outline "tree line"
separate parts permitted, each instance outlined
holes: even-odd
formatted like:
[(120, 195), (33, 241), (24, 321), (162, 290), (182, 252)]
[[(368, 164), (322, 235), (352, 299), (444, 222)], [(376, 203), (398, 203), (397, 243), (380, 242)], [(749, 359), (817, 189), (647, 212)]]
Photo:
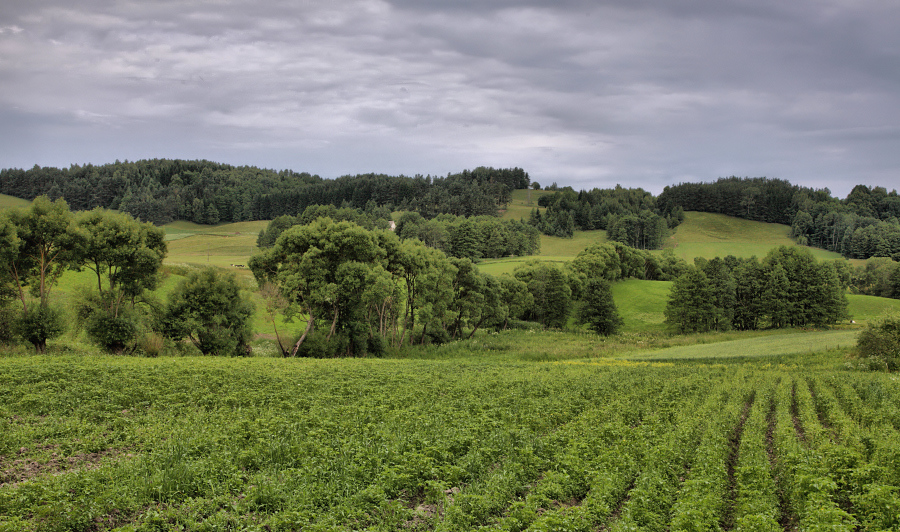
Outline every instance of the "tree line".
[(582, 190), (577, 193), (571, 187), (555, 188), (554, 194), (540, 197), (537, 205), (547, 208), (542, 212), (534, 208), (527, 222), (549, 236), (572, 237), (575, 230), (606, 230), (608, 239), (640, 249), (657, 249), (661, 247), (669, 233), (669, 229), (677, 226), (684, 219), (683, 210), (677, 207), (665, 212), (658, 209), (656, 197), (640, 188), (623, 188), (618, 185), (612, 189), (602, 189)]
[(160, 280), (159, 271), (167, 251), (164, 231), (148, 223), (137, 221), (131, 215), (100, 208), (73, 214), (63, 200), (50, 201), (46, 196), (38, 196), (28, 208), (6, 210), (0, 214), (0, 342), (23, 340), (32, 344), (38, 353), (44, 352), (48, 340), (59, 337), (68, 327), (64, 309), (50, 298), (51, 291), (66, 270), (90, 270), (97, 280), (94, 285), (79, 288), (72, 299), (71, 310), (74, 325), (92, 341), (110, 352), (119, 353), (134, 352), (140, 345), (145, 352), (158, 353), (164, 337), (175, 343), (187, 338), (204, 354), (247, 354), (252, 333), (249, 324), (253, 310), (234, 277), (211, 270), (190, 273), (164, 303), (152, 295)]
[(849, 282), (849, 269), (843, 261), (817, 262), (808, 249), (782, 246), (771, 250), (761, 261), (754, 258), (742, 259), (731, 256), (709, 260), (700, 259), (673, 283), (665, 313), (667, 323), (679, 332), (695, 332), (814, 326), (819, 327), (831, 325), (848, 317), (846, 292)]
[(610, 282), (632, 277), (644, 279), (671, 279), (687, 269), (687, 264), (670, 253), (661, 257), (614, 242), (590, 246), (564, 267), (548, 262), (528, 261), (513, 272), (496, 277), (480, 272), (470, 258), (450, 256), (415, 237), (402, 237), (390, 231), (367, 229), (352, 222), (320, 218), (307, 225), (295, 225), (282, 231), (272, 246), (250, 257), (249, 267), (272, 301), (272, 310), (304, 324), (298, 338), (291, 339), (275, 330), (283, 354), (297, 356), (316, 354), (355, 356), (380, 352), (388, 346), (435, 343), (470, 337), (482, 329), (499, 329), (527, 321), (554, 328), (565, 328), (570, 322), (585, 325), (600, 334), (613, 334), (622, 323), (611, 296)]
[[(442, 251), (451, 256), (476, 261), (480, 259), (533, 255), (540, 251), (540, 235), (534, 227), (515, 220), (504, 220), (491, 216), (479, 216), (467, 217), (443, 214), (428, 220), (416, 211), (408, 211), (401, 214), (394, 230), (401, 240), (417, 238), (428, 246)], [(327, 217), (337, 222), (348, 221), (367, 229), (388, 229), (391, 225), (391, 213), (384, 207), (374, 207), (373, 202), (364, 210), (348, 208), (339, 208), (329, 205), (308, 207), (298, 216), (281, 216), (272, 221), (258, 234), (257, 245), (261, 248), (271, 247), (282, 233), (293, 226), (306, 225), (318, 218)]]
[(889, 298), (900, 299), (900, 263), (886, 257), (874, 257), (866, 260), (864, 264), (852, 268), (850, 272), (850, 287), (853, 292), (858, 294)]
[(798, 243), (837, 252), (848, 258), (891, 257), (900, 262), (900, 198), (896, 190), (888, 191), (883, 187), (855, 186), (847, 198), (842, 200), (831, 196), (829, 188), (815, 189), (793, 185), (782, 179), (728, 177), (709, 183), (685, 183), (665, 188), (656, 200), (660, 208), (667, 212), (679, 207), (688, 210), (719, 213), (751, 220), (789, 225)]
[(414, 210), (429, 218), (444, 213), (464, 216), (497, 214), (498, 207), (508, 202), (512, 190), (529, 187), (529, 175), (520, 168), (498, 169), (482, 167), (445, 176), (392, 176), (374, 173), (326, 179), (305, 172), (279, 171), (248, 166), (234, 166), (202, 160), (153, 159), (100, 165), (72, 165), (68, 168), (34, 167), (28, 170), (9, 168), (0, 170), (0, 193), (30, 200), (44, 194), (52, 200), (63, 198), (73, 210), (80, 211), (100, 207), (122, 211), (144, 221), (160, 224), (183, 220), (206, 224), (255, 220), (270, 220), (283, 215), (297, 216), (309, 205), (330, 205), (363, 209), (369, 202), (394, 210)]

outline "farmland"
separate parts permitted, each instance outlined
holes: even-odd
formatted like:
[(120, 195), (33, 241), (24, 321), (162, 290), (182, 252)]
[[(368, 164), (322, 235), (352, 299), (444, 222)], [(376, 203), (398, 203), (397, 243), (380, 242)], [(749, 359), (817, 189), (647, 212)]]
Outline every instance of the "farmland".
[[(258, 338), (251, 358), (109, 356), (83, 344), (76, 330), (52, 342), (47, 356), (33, 356), (24, 348), (0, 346), (0, 531), (300, 530), (573, 531), (614, 530), (895, 530), (900, 528), (900, 386), (894, 375), (856, 370), (851, 354), (859, 326), (848, 323), (827, 331), (779, 330), (669, 335), (662, 320), (671, 282), (630, 279), (613, 284), (613, 295), (625, 323), (622, 332), (609, 338), (577, 331), (480, 331), (469, 340), (387, 350), (386, 357), (326, 360), (273, 358), (270, 340)], [(237, 272), (252, 287), (245, 265), (263, 221), (207, 226), (178, 222), (166, 226), (169, 254), (158, 296), (165, 296), (190, 268), (209, 264)], [(748, 254), (776, 245), (775, 234), (785, 228), (689, 213), (676, 252), (702, 256), (724, 254), (721, 241), (755, 241)], [(566, 262), (591, 243), (605, 240), (603, 231), (589, 231), (567, 240), (543, 236), (543, 260)], [(850, 295), (850, 316), (866, 322), (900, 306), (900, 300)], [(53, 296), (68, 302), (79, 285), (92, 282), (91, 272), (67, 272)], [(481, 263), (488, 272), (512, 271), (519, 258)], [(269, 332), (258, 294), (254, 328), (259, 335)]]
[[(182, 358), (142, 359), (87, 355), (0, 358), (0, 530), (475, 530), (695, 530), (699, 529), (776, 530), (791, 529), (882, 530), (900, 526), (897, 512), (900, 384), (890, 375), (851, 371), (845, 368), (846, 348), (728, 360), (736, 346), (723, 347), (723, 357), (710, 359), (713, 344), (700, 346), (699, 358), (682, 353), (667, 362), (640, 360), (648, 356), (665, 357), (665, 350), (641, 351), (638, 342), (620, 352), (602, 352), (602, 340), (574, 334), (517, 332), (490, 335), (429, 352), (433, 358), (335, 360)], [(517, 349), (523, 343), (550, 350), (543, 363)], [(811, 344), (819, 333), (806, 333)]]

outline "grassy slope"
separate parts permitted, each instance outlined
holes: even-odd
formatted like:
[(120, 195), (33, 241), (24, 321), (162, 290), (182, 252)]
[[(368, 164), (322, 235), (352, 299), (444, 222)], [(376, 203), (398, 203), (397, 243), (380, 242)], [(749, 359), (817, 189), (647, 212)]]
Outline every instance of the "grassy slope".
[(553, 194), (553, 192), (541, 190), (536, 191), (530, 190), (516, 190), (512, 192), (510, 201), (505, 211), (503, 211), (501, 217), (504, 219), (523, 220), (527, 220), (531, 212), (534, 208), (538, 208), (543, 212), (544, 207), (538, 207), (537, 201), (541, 196), (546, 195)]
[(30, 201), (3, 194), (0, 194), (0, 210), (7, 208), (15, 208), (26, 207), (30, 205)]
[[(782, 245), (793, 246), (797, 244), (790, 237), (790, 229), (787, 225), (764, 223), (740, 219), (718, 214), (695, 212), (686, 212), (684, 221), (670, 238), (666, 247), (674, 248), (675, 254), (690, 262), (696, 257), (712, 258), (733, 255), (737, 257), (765, 256), (770, 249)], [(840, 254), (816, 248), (809, 248), (818, 259), (834, 259), (841, 258)]]
[(849, 305), (848, 309), (851, 319), (857, 322), (865, 322), (893, 312), (900, 312), (900, 300), (862, 295), (848, 295)]
[(631, 279), (611, 285), (613, 296), (620, 315), (623, 320), (623, 332), (640, 332), (663, 331), (666, 327), (664, 323), (664, 312), (672, 282), (660, 281), (648, 281)]
[(210, 265), (227, 269), (249, 278), (249, 272), (244, 268), (231, 265), (246, 265), (249, 257), (256, 249), (256, 241), (258, 233), (267, 226), (268, 221), (261, 221), (221, 224), (210, 226), (196, 224), (189, 222), (179, 221), (163, 226), (167, 236), (169, 251), (166, 262), (170, 264), (188, 264), (202, 266)]

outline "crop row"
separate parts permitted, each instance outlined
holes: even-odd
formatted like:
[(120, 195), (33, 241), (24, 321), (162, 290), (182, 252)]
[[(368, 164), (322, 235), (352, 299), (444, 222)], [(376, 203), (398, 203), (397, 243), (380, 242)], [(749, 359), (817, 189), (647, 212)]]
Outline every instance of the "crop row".
[(897, 528), (900, 446), (895, 405), (900, 389), (889, 378), (873, 375), (721, 364), (578, 364), (397, 361), (140, 360), (73, 358), (0, 361), (0, 530), (209, 529), (288, 530), (607, 530), (820, 530), (881, 530)]

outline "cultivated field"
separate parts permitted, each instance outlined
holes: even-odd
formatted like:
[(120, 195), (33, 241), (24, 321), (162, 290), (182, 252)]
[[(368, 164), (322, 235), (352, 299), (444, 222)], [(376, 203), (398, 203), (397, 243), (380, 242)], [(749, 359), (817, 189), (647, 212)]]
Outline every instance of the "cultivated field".
[[(887, 530), (899, 527), (900, 385), (891, 375), (859, 372), (844, 368), (846, 350), (728, 359), (741, 350), (724, 343), (719, 357), (710, 345), (697, 346), (697, 357), (655, 351), (675, 362), (645, 362), (638, 341), (619, 355), (602, 351), (604, 340), (584, 335), (515, 332), (500, 334), (420, 353), (434, 360), (314, 360), (186, 358), (146, 359), (88, 356), (0, 357), (0, 530), (529, 530)], [(517, 348), (525, 342), (557, 361), (539, 362)], [(812, 344), (819, 333), (805, 333)]]

